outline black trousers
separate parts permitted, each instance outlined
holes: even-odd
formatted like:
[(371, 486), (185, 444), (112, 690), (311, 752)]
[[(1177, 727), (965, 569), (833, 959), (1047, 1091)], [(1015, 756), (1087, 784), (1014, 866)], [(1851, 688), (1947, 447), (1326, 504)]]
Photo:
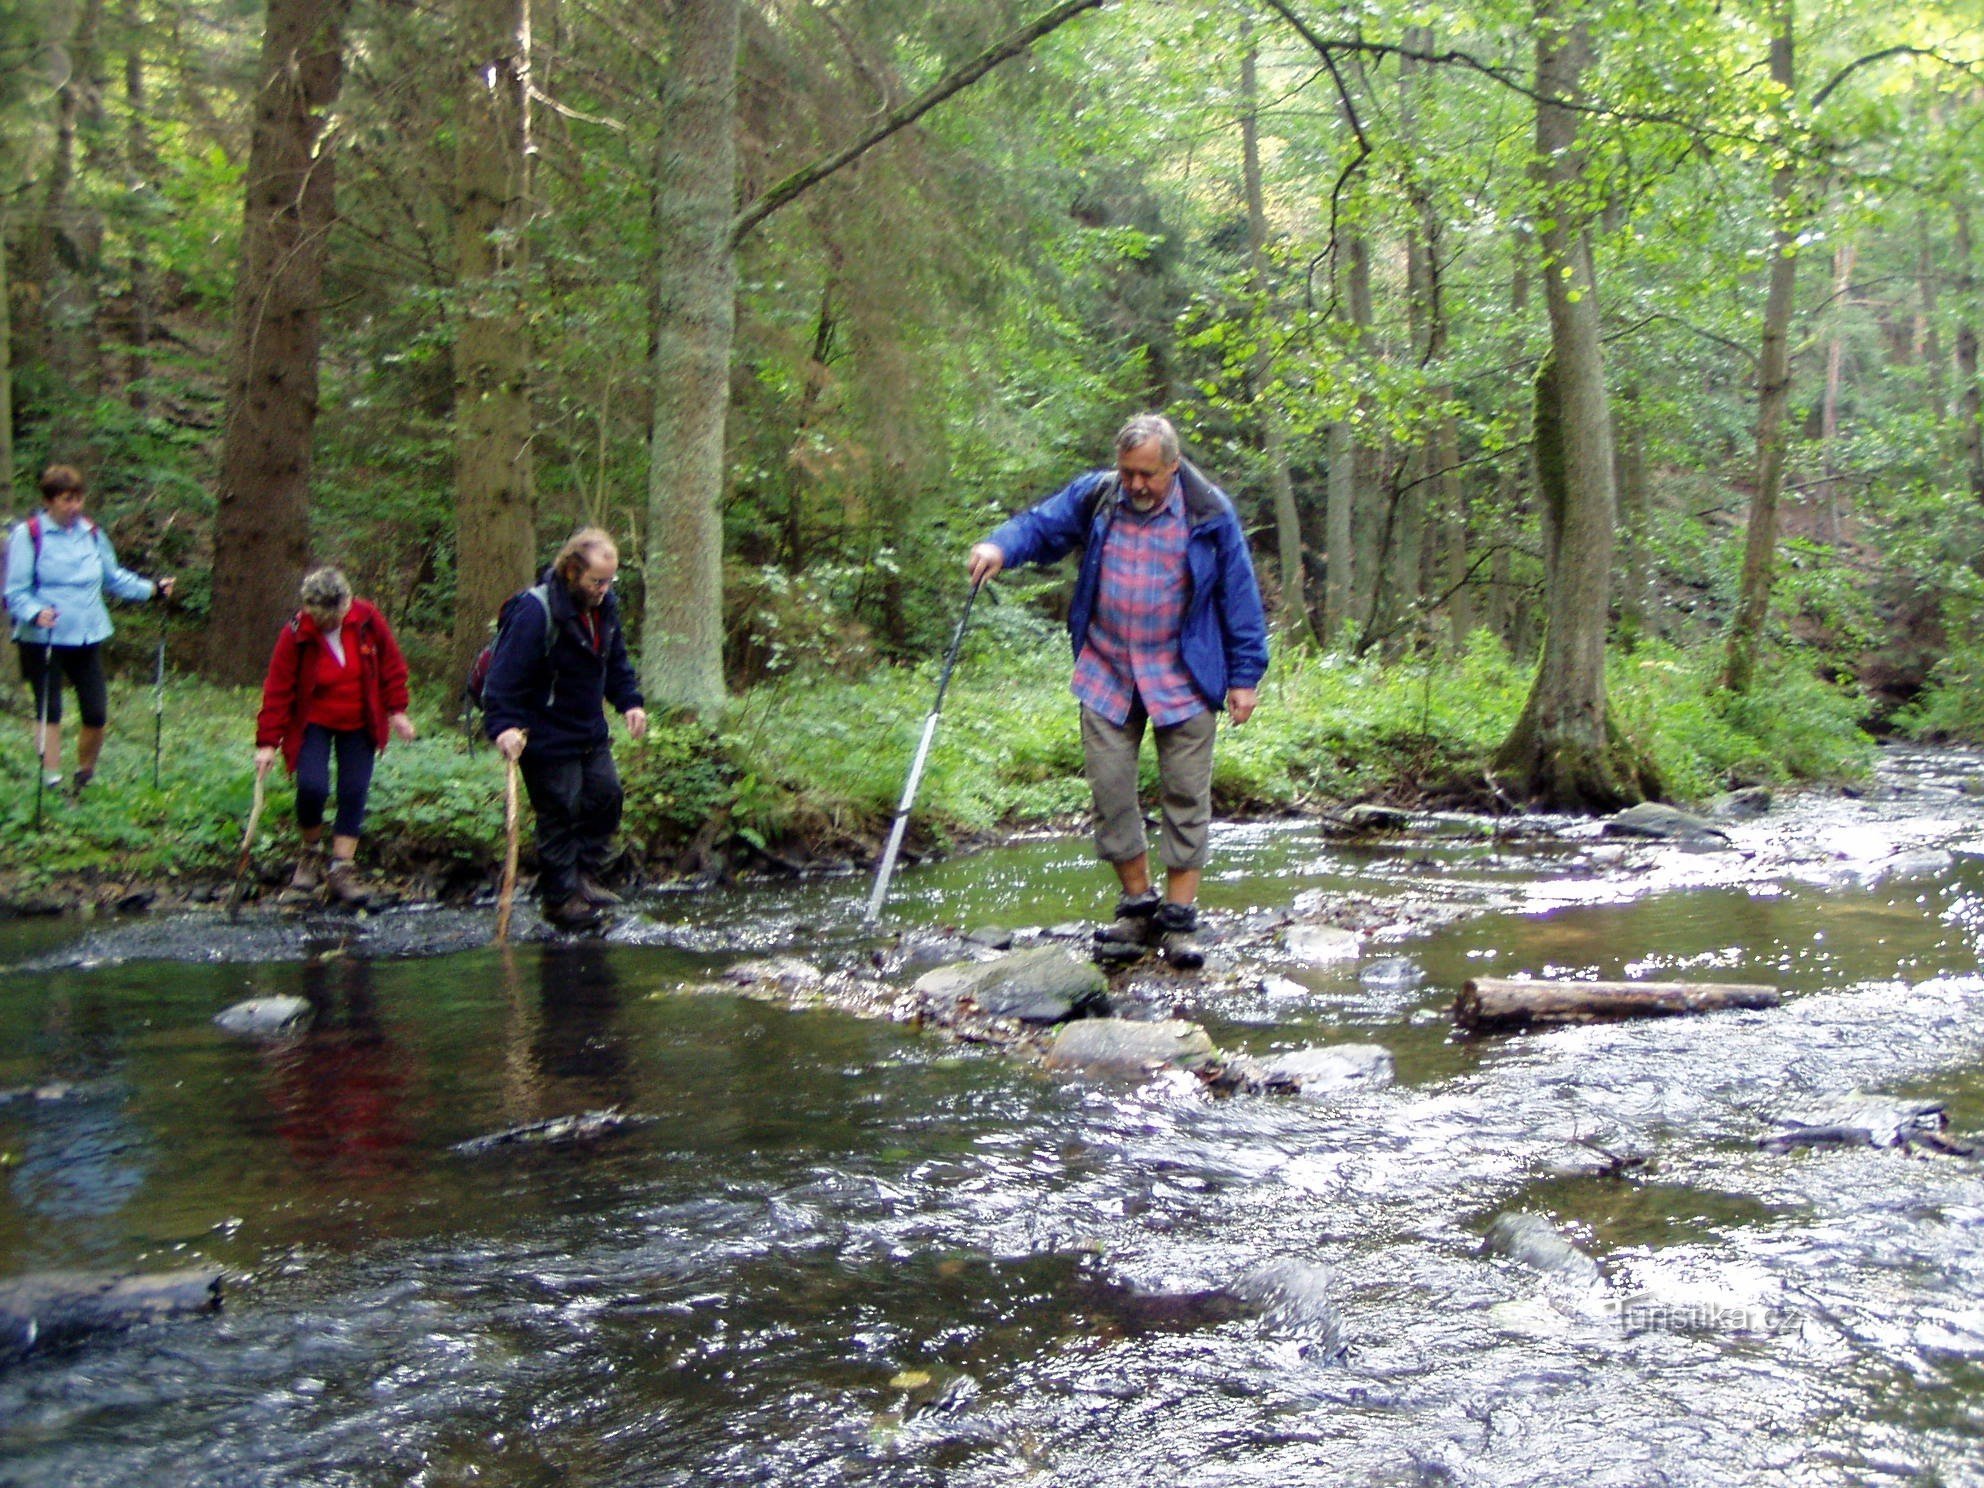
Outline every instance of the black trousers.
[(536, 761), (527, 749), (519, 766), (536, 817), (535, 842), (539, 866), (539, 896), (544, 905), (557, 906), (577, 892), (579, 872), (596, 873), (606, 863), (609, 845), (621, 819), (623, 792), (609, 746), (603, 743), (584, 755)]

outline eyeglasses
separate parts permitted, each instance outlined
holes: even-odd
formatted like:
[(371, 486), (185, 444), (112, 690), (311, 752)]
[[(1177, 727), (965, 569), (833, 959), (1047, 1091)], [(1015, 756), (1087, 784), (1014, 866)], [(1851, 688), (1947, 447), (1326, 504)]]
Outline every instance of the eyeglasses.
[(594, 593), (603, 593), (609, 590), (615, 585), (617, 576), (611, 576), (602, 578), (589, 575), (584, 575), (580, 581), (583, 587)]

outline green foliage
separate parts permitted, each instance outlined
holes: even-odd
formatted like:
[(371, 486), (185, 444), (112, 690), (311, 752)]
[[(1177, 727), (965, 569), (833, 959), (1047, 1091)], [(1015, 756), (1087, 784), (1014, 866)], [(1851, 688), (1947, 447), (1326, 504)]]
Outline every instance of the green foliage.
[(1652, 761), (1669, 794), (1679, 800), (1701, 800), (1734, 783), (1849, 780), (1863, 777), (1871, 763), (1871, 741), (1858, 724), (1865, 704), (1854, 695), (1817, 677), (1809, 656), (1787, 658), (1760, 675), (1749, 693), (1736, 697), (1714, 686), (1722, 655), (1716, 648), (1683, 649), (1651, 641), (1612, 661), (1607, 673), (1612, 721), (1631, 745)]

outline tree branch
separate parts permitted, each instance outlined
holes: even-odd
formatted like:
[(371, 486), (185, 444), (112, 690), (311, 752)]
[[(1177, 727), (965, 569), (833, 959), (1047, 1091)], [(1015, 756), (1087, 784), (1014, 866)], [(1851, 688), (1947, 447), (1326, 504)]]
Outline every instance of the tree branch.
[(833, 154), (779, 181), (743, 209), (734, 220), (729, 240), (733, 250), (760, 223), (812, 187), (849, 164), (944, 101), (972, 85), (1002, 63), (1028, 50), (1034, 43), (1082, 13), (1100, 7), (1107, 0), (1062, 0), (1061, 4), (952, 71), (915, 98), (888, 113), (873, 129)]

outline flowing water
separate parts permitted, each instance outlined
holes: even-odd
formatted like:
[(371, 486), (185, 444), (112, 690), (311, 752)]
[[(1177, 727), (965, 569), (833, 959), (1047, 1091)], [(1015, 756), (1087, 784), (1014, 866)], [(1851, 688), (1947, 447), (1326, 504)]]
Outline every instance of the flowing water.
[[(355, 943), (305, 942), (278, 924), (0, 925), (0, 1274), (218, 1264), (230, 1276), (224, 1310), (34, 1353), (0, 1372), (0, 1484), (400, 1484), (1831, 1484), (1984, 1483), (1984, 1165), (1886, 1148), (1759, 1150), (1777, 1115), (1857, 1093), (1944, 1100), (1955, 1136), (1984, 1136), (1984, 867), (1967, 854), (1984, 811), (1961, 787), (1977, 759), (1895, 755), (1866, 799), (1810, 798), (1733, 831), (1738, 850), (1711, 854), (1495, 834), (1459, 821), (1389, 846), (1332, 846), (1304, 823), (1223, 828), (1204, 900), (1230, 944), (1201, 979), (1146, 971), (1122, 990), (1135, 1011), (1189, 1014), (1236, 1051), (1375, 1041), (1393, 1053), (1396, 1082), (1329, 1099), (1209, 1096), (1188, 1076), (1139, 1084), (1050, 1075), (1011, 1057), (832, 1012), (791, 1012), (706, 990), (726, 964), (776, 950), (830, 969), (866, 964), (893, 944), (857, 922), (868, 885), (853, 879), (651, 900), (606, 942), (487, 948), (474, 915), (389, 915)], [(1774, 1010), (1469, 1040), (1446, 1011), (1466, 976), (1519, 974), (1774, 982), (1787, 996)], [(889, 906), (892, 926), (1046, 925), (1095, 914), (1105, 899), (1082, 842), (1050, 839), (908, 870)], [(1304, 968), (1265, 929), (1276, 916), (1355, 901), (1380, 925), (1360, 962)], [(652, 1120), (594, 1144), (455, 1152), (465, 1138), (613, 1104)], [(210, 1021), (228, 1003), (280, 992), (309, 998), (319, 1016), (307, 1036), (261, 1044), (230, 1039)], [(1597, 1264), (1529, 1265), (1483, 1249), (1492, 1219), (1537, 1214)], [(1372, 963), (1403, 955), (1426, 974), (1377, 977)], [(1605, 1177), (1606, 1153), (1646, 1161)]]

